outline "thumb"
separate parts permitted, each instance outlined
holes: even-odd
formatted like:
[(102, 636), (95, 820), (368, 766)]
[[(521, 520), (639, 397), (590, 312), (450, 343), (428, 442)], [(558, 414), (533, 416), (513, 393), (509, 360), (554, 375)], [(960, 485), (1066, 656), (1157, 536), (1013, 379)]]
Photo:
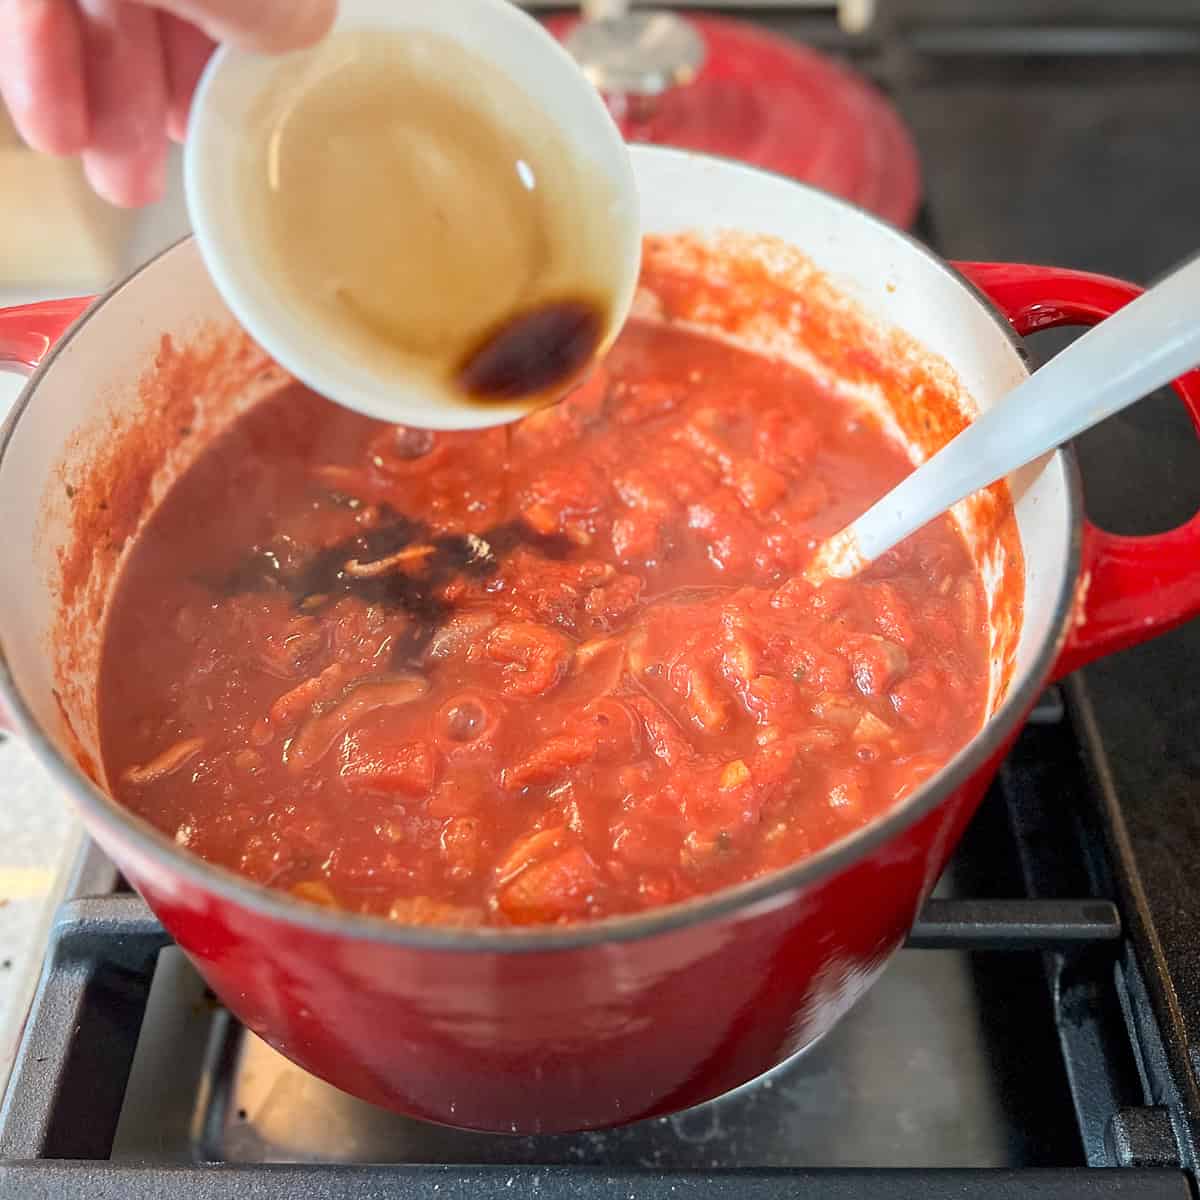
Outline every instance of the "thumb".
[(337, 0), (224, 0), (136, 0), (146, 5), (171, 14), (195, 25), (216, 41), (228, 42), (242, 49), (261, 52), (277, 52), (308, 47), (327, 33), (336, 15)]

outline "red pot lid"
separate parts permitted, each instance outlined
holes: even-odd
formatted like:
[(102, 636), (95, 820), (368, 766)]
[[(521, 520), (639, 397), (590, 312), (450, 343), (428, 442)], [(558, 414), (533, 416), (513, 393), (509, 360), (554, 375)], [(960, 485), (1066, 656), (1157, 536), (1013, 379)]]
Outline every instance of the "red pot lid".
[[(708, 55), (694, 81), (663, 93), (641, 116), (619, 118), (626, 138), (722, 155), (789, 176), (845, 198), (903, 228), (914, 221), (920, 201), (920, 171), (913, 139), (893, 107), (875, 87), (856, 73), (798, 43), (736, 20), (690, 15), (686, 18), (701, 35)], [(580, 19), (571, 15), (550, 18), (546, 24), (561, 40)]]

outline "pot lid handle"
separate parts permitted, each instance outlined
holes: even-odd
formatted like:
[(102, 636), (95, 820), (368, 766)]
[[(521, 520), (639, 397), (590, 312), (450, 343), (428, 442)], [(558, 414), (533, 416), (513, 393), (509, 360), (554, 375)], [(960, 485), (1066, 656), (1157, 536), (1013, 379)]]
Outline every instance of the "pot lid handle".
[(609, 97), (654, 98), (675, 87), (692, 82), (707, 57), (704, 41), (692, 23), (672, 11), (629, 12), (627, 0), (584, 0), (582, 20), (568, 34), (563, 44), (599, 92)]

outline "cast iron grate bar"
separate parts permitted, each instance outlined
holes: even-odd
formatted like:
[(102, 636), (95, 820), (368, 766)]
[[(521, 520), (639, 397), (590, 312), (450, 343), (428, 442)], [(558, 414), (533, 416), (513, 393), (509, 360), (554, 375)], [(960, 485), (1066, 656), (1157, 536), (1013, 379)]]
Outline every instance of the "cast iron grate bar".
[(36, 993), (0, 1115), (0, 1159), (38, 1157), (107, 1157), (118, 1121), (158, 953), (170, 940), (144, 903), (137, 896), (119, 895), (64, 903), (52, 929), (45, 968)]
[(927, 902), (907, 942), (907, 947), (917, 949), (1012, 950), (1062, 951), (1098, 943), (1117, 943), (1121, 937), (1121, 925), (1118, 911), (1111, 902), (1096, 900), (932, 899)]
[[(956, 899), (932, 899), (927, 901), (906, 944), (911, 949), (1062, 951), (1090, 944), (1117, 942), (1123, 932), (1115, 905), (1103, 900)], [(52, 950), (67, 940), (74, 955), (93, 953), (103, 959), (108, 940), (150, 939), (160, 946), (170, 940), (142, 900), (132, 895), (119, 894), (71, 900), (63, 906), (52, 937)]]
[(736, 1170), (660, 1172), (579, 1167), (212, 1165), (160, 1167), (83, 1162), (39, 1162), (0, 1165), (0, 1200), (94, 1200), (98, 1197), (145, 1200), (184, 1195), (190, 1200), (242, 1200), (249, 1196), (303, 1196), (307, 1200), (381, 1200), (437, 1196), (437, 1200), (513, 1200), (518, 1197), (562, 1195), (578, 1200), (679, 1200), (680, 1196), (717, 1200), (862, 1200), (882, 1196), (897, 1200), (1191, 1200), (1190, 1186), (1183, 1172), (1168, 1170), (1106, 1169), (982, 1169)]

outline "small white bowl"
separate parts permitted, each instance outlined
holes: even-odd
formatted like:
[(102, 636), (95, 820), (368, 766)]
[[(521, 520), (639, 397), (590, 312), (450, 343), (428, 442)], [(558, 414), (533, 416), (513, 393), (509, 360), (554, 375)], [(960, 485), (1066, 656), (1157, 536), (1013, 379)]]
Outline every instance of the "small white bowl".
[[(268, 87), (282, 60), (226, 48), (217, 51), (203, 74), (193, 102), (185, 151), (185, 190), (191, 222), (206, 266), (225, 302), (247, 331), (286, 369), (317, 392), (368, 415), (394, 422), (441, 429), (486, 427), (514, 420), (528, 412), (527, 402), (477, 403), (432, 384), (428, 375), (405, 374), (400, 368), (359, 361), (322, 333), (263, 270), (262, 257), (248, 250), (253, 240), (239, 198), (236, 145), (249, 125), (248, 115)], [(436, 3), (387, 0), (342, 0), (334, 32), (370, 29), (426, 32), (450, 38), (512, 79), (556, 124), (577, 157), (610, 184), (609, 214), (614, 234), (613, 254), (623, 266), (613, 300), (609, 342), (625, 321), (635, 291), (640, 261), (640, 228), (637, 191), (627, 147), (602, 100), (557, 39), (508, 0), (440, 0)]]

